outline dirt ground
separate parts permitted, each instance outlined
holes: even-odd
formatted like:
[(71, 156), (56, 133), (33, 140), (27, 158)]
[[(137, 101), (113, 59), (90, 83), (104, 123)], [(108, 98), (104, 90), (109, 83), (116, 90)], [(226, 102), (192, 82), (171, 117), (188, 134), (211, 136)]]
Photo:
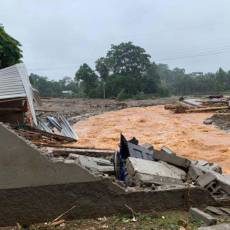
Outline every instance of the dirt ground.
[(170, 103), (177, 101), (178, 97), (172, 97), (168, 98), (163, 98), (143, 100), (128, 100), (122, 101), (106, 99), (72, 99), (50, 98), (42, 98), (43, 105), (38, 108), (38, 111), (49, 113), (54, 113), (56, 112), (61, 113), (68, 117), (81, 116), (90, 116), (102, 113), (108, 111), (118, 110), (129, 107), (139, 107), (155, 105), (160, 105)]

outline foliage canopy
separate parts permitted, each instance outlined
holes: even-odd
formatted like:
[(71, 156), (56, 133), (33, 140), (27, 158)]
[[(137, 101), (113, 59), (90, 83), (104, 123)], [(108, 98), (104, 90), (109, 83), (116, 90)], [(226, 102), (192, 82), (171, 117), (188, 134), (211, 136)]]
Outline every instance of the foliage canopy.
[(3, 68), (8, 67), (15, 64), (19, 63), (21, 58), (22, 58), (22, 52), (20, 48), (21, 46), (21, 44), (16, 40), (8, 34), (5, 32), (4, 27), (0, 25), (0, 69)]

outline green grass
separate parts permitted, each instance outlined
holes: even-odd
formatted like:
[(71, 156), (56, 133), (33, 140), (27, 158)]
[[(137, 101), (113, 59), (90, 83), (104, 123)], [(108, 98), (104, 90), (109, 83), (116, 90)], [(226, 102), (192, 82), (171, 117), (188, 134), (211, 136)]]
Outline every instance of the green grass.
[(104, 229), (113, 230), (131, 230), (135, 229), (142, 230), (150, 230), (148, 229), (157, 230), (195, 230), (203, 223), (189, 219), (187, 212), (181, 211), (167, 211), (169, 212), (158, 213), (154, 212), (146, 214), (141, 213), (137, 213), (128, 215), (116, 215), (109, 217), (105, 217), (93, 219), (83, 219), (68, 221), (61, 225), (55, 227), (51, 227), (43, 224), (30, 226), (29, 229), (33, 230), (42, 229), (66, 229), (73, 230), (71, 229), (92, 230)]

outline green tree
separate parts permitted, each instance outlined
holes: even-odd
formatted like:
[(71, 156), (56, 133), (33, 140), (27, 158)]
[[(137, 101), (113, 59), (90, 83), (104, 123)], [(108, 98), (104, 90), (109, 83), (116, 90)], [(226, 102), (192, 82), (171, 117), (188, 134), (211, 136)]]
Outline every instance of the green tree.
[(21, 58), (22, 58), (22, 52), (20, 48), (21, 44), (16, 40), (8, 34), (5, 32), (4, 27), (0, 25), (0, 69), (3, 68), (19, 63)]
[(110, 50), (107, 52), (106, 59), (111, 71), (115, 74), (128, 75), (137, 76), (144, 73), (149, 67), (151, 63), (150, 62), (150, 55), (146, 53), (146, 51), (142, 48), (138, 46), (133, 45), (131, 41), (126, 43), (122, 43), (118, 45), (112, 45)]
[(102, 57), (100, 58), (96, 61), (96, 70), (99, 74), (101, 79), (104, 81), (106, 81), (109, 75), (109, 71), (108, 60), (106, 58)]
[(107, 97), (116, 97), (119, 95), (125, 95), (125, 97), (130, 97), (136, 94), (142, 90), (143, 82), (146, 78), (146, 73), (151, 66), (150, 57), (143, 48), (133, 45), (132, 42), (127, 42), (116, 45), (112, 45), (110, 50), (107, 52), (106, 57), (99, 58), (96, 62), (96, 68), (97, 72), (99, 72), (101, 80), (103, 81), (104, 95), (106, 94)]
[(86, 96), (93, 97), (95, 97), (97, 93), (98, 79), (98, 77), (94, 71), (85, 63), (83, 65), (82, 64), (76, 73), (75, 76), (75, 81), (82, 87), (84, 92)]
[(145, 73), (144, 73), (140, 83), (141, 85), (142, 92), (143, 92), (147, 94), (153, 94), (157, 92), (160, 87), (161, 83), (160, 81), (160, 77), (157, 71), (157, 67), (155, 63), (152, 63)]

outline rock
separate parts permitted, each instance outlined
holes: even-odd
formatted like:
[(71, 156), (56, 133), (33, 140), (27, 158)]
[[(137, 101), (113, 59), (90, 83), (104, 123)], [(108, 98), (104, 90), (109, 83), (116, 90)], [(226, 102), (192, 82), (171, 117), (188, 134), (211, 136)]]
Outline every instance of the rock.
[(204, 120), (203, 123), (203, 124), (210, 125), (214, 122), (213, 121), (212, 118), (208, 118)]

